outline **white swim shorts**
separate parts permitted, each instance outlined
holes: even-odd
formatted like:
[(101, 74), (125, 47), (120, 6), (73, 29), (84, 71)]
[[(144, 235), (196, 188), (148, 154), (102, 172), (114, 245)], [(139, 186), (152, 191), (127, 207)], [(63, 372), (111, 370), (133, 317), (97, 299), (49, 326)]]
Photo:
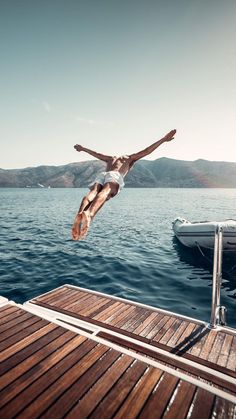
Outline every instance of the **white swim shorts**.
[(109, 182), (114, 182), (119, 184), (119, 189), (118, 193), (124, 186), (124, 180), (122, 175), (117, 171), (109, 171), (107, 172), (102, 172), (98, 174), (96, 178), (89, 186), (90, 187), (94, 185), (94, 183), (98, 183), (102, 185)]

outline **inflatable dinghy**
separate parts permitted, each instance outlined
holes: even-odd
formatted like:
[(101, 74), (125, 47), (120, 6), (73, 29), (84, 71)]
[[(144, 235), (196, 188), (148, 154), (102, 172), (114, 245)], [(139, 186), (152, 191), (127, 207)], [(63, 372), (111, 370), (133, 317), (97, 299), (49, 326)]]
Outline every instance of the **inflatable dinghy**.
[(216, 228), (219, 224), (223, 229), (223, 250), (232, 250), (236, 251), (236, 220), (231, 220), (231, 219), (219, 222), (216, 221), (190, 222), (185, 219), (181, 218), (176, 218), (173, 223), (173, 228), (175, 235), (180, 242), (184, 245), (188, 247), (195, 247), (214, 248), (215, 234)]

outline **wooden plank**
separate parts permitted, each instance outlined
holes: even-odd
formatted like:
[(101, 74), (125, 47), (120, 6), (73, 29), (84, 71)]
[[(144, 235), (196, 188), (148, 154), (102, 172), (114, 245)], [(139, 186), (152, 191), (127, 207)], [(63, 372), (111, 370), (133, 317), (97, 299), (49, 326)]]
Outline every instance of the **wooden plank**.
[(56, 418), (60, 419), (62, 414), (65, 415), (70, 410), (68, 417), (87, 417), (114, 383), (123, 373), (128, 367), (133, 360), (131, 357), (121, 355), (119, 352), (112, 350), (107, 352), (103, 358), (99, 360), (66, 392), (63, 395), (44, 415), (45, 419)]
[(121, 306), (121, 303), (119, 302), (115, 302), (111, 301), (112, 305), (103, 310), (102, 312), (92, 316), (96, 320), (104, 321), (115, 312), (119, 312), (118, 311)]
[(89, 294), (83, 291), (80, 291), (73, 288), (68, 287), (70, 288), (69, 289), (74, 291), (75, 295), (76, 297), (77, 295), (77, 300), (83, 299), (84, 297), (88, 295)]
[(111, 315), (103, 321), (105, 323), (111, 325), (114, 323), (119, 321), (119, 319), (124, 317), (134, 308), (130, 305), (128, 305), (121, 303), (120, 302), (120, 306), (114, 311), (113, 311)]
[(208, 335), (209, 332), (206, 332), (206, 334), (202, 333), (199, 334), (197, 338), (193, 340), (194, 343), (191, 348), (188, 349), (188, 353), (196, 357), (200, 357), (200, 354), (204, 346), (207, 339)]
[[(50, 369), (54, 367), (57, 363), (58, 370), (57, 368), (58, 373), (60, 369), (64, 367), (63, 358), (65, 358), (68, 354), (73, 362), (74, 353), (73, 351), (80, 346), (84, 342), (88, 340), (82, 336), (75, 336), (68, 344), (66, 338), (62, 348), (59, 345), (58, 349), (41, 362), (25, 372), (20, 371), (21, 375), (17, 378), (1, 392), (1, 407), (7, 403), (7, 402), (15, 397), (31, 384), (38, 378), (46, 373), (50, 384), (50, 379), (56, 379), (54, 374), (53, 378), (50, 374), (51, 373)], [(15, 401), (13, 401), (12, 407), (14, 412)], [(29, 389), (34, 390), (34, 386)], [(20, 396), (24, 397), (24, 393)]]
[(81, 315), (91, 316), (92, 317), (94, 312), (95, 312), (100, 308), (105, 305), (106, 305), (109, 300), (104, 298), (105, 299), (101, 299), (92, 305), (92, 307), (88, 307), (88, 306), (81, 311), (80, 312)]
[(217, 364), (222, 366), (226, 366), (229, 358), (230, 351), (232, 344), (233, 340), (233, 336), (231, 335), (226, 334), (225, 337), (218, 360), (217, 359)]
[(157, 315), (153, 317), (153, 318), (144, 329), (139, 332), (139, 336), (142, 336), (148, 339), (152, 339), (150, 338), (155, 335), (155, 331), (154, 328), (158, 327), (158, 331), (159, 329), (159, 324), (162, 320), (164, 318), (164, 314), (162, 314), (154, 313)]
[[(96, 319), (104, 322), (107, 320), (108, 321), (112, 321), (111, 316), (117, 317), (118, 315), (122, 310), (125, 305), (119, 302), (115, 302), (109, 299), (107, 304), (107, 308), (104, 304), (104, 311), (103, 313), (102, 308), (97, 310), (97, 312), (91, 312), (90, 316), (94, 318), (96, 321)], [(74, 312), (80, 314), (80, 309), (87, 308), (87, 307), (89, 303), (90, 295), (89, 295), (87, 296), (86, 297), (86, 301), (82, 300), (82, 305), (81, 302), (77, 302), (71, 306), (67, 306), (65, 307), (67, 310), (73, 307), (73, 311), (72, 316)], [(94, 307), (94, 304), (91, 306)], [(120, 312), (119, 310), (120, 307)]]
[[(174, 317), (176, 319), (180, 318), (179, 317), (175, 315), (176, 316), (171, 316)], [(95, 294), (90, 293), (90, 296), (93, 296)], [(128, 305), (126, 302), (125, 306), (127, 307)], [(76, 310), (73, 311), (78, 312), (77, 308)], [(79, 290), (78, 293), (79, 295)], [(151, 314), (151, 309), (150, 312)], [(87, 294), (89, 294), (88, 292)], [(132, 321), (131, 319), (130, 321)], [(119, 326), (118, 324), (117, 326)]]
[(3, 388), (4, 384), (6, 385), (7, 380), (5, 376), (8, 371), (10, 375), (14, 377), (14, 369), (19, 363), (21, 369), (24, 364), (31, 365), (31, 362), (34, 363), (34, 359), (38, 360), (40, 357), (40, 353), (45, 351), (44, 347), (49, 343), (61, 335), (66, 331), (60, 327), (56, 327), (45, 335), (40, 337), (40, 338), (29, 345), (20, 351), (10, 358), (6, 359), (5, 361), (1, 363), (0, 368), (0, 387)]
[(75, 326), (75, 324), (69, 321), (63, 320), (63, 324), (73, 326), (71, 327), (76, 327), (79, 333), (79, 331), (85, 331), (86, 333), (93, 334), (94, 331), (90, 329), (88, 329), (80, 325), (79, 326)]
[(134, 306), (128, 306), (128, 308), (127, 308), (120, 313), (122, 314), (120, 314), (111, 321), (109, 321), (109, 325), (111, 325), (115, 326), (119, 328), (121, 328), (122, 325), (125, 324), (125, 323), (134, 312), (135, 308)]
[(212, 347), (210, 352), (208, 356), (208, 360), (213, 363), (216, 363), (218, 358), (221, 351), (222, 346), (224, 341), (225, 335), (224, 333), (218, 332), (216, 337), (214, 341), (214, 345)]
[(229, 356), (227, 363), (227, 368), (232, 369), (230, 370), (236, 371), (236, 336), (234, 336), (230, 351)]
[[(188, 344), (186, 339), (186, 344), (183, 349), (182, 345), (184, 342), (179, 346), (178, 345), (174, 348), (169, 347), (153, 340), (148, 339), (140, 334), (138, 336), (126, 330), (121, 330), (115, 323), (114, 325), (101, 322), (99, 320), (91, 319), (91, 318), (74, 313), (73, 317), (87, 321), (92, 324), (99, 326), (105, 327), (110, 330), (124, 334), (125, 336), (134, 337), (141, 341), (158, 347), (167, 351), (170, 351), (176, 354), (180, 355), (196, 362), (198, 362), (211, 368), (216, 368), (215, 364), (204, 359), (202, 359), (193, 356), (187, 352), (189, 348), (191, 348), (194, 343), (199, 337), (199, 335), (203, 336), (208, 330), (204, 325), (197, 325), (195, 330), (191, 334), (188, 339), (190, 340)], [(231, 376), (236, 377), (235, 370), (230, 370), (223, 367), (219, 365), (217, 368), (218, 370)], [(130, 314), (126, 311), (123, 315), (122, 321), (124, 324), (127, 319), (123, 318), (126, 317)], [(60, 309), (60, 313), (69, 314), (65, 309)], [(47, 304), (43, 303), (39, 303), (44, 307), (48, 308)], [(212, 334), (215, 331), (211, 331), (210, 337), (212, 342)], [(163, 322), (161, 325), (159, 323), (158, 328), (163, 327)], [(208, 335), (205, 345), (209, 339)], [(163, 321), (161, 319), (160, 323)], [(207, 349), (209, 352), (209, 347)]]
[(214, 406), (212, 414), (212, 418), (223, 419), (235, 419), (236, 415), (236, 404), (230, 402), (224, 399), (217, 397), (216, 397)]
[(202, 326), (197, 325), (192, 323), (190, 323), (187, 328), (180, 340), (176, 343), (176, 345), (172, 347), (172, 352), (179, 356), (184, 356), (184, 354), (189, 353), (199, 337), (200, 334), (202, 334)]
[(190, 407), (196, 388), (195, 386), (185, 381), (181, 380), (177, 387), (175, 392), (174, 392), (169, 404), (167, 407), (165, 414), (165, 419), (182, 419), (186, 417)]
[(51, 298), (49, 303), (48, 301), (48, 305), (49, 304), (54, 307), (60, 307), (62, 303), (67, 302), (69, 302), (70, 298), (73, 298), (77, 293), (76, 291), (67, 289), (68, 290), (61, 294)]
[(121, 317), (119, 321), (117, 322), (112, 322), (112, 326), (113, 325), (122, 333), (130, 333), (129, 331), (125, 329), (125, 325), (127, 325), (127, 326), (133, 321), (135, 321), (136, 317), (138, 314), (137, 309), (133, 306), (131, 306), (127, 311), (125, 316)]
[(205, 419), (210, 419), (213, 408), (215, 399), (215, 395), (199, 387), (194, 398), (192, 406), (190, 408), (191, 413), (189, 417), (192, 419), (200, 419), (198, 418)]
[(41, 393), (36, 399), (19, 414), (19, 418), (29, 419), (42, 415), (48, 408), (50, 406), (69, 388), (100, 358), (110, 349), (101, 345), (97, 345), (97, 347), (93, 348), (85, 357), (80, 360), (79, 367), (77, 363), (66, 372), (58, 380), (54, 382), (42, 392), (42, 389), (40, 389)]
[[(152, 338), (152, 340), (156, 342), (160, 342), (161, 339), (172, 325), (175, 323), (176, 319), (169, 316), (165, 316), (165, 319), (163, 319), (163, 323), (161, 329), (160, 327), (158, 331)], [(166, 319), (167, 317), (167, 321), (165, 321)]]
[(101, 301), (101, 297), (99, 297), (95, 295), (90, 295), (87, 299), (82, 301), (81, 303), (80, 301), (75, 305), (72, 306), (74, 307), (70, 307), (69, 311), (73, 312), (71, 313), (76, 313), (82, 315), (86, 316), (84, 315), (86, 314), (82, 314), (83, 310), (93, 306), (97, 303)]
[[(51, 397), (53, 400), (53, 394), (56, 398), (57, 390), (59, 397), (64, 390), (63, 383), (64, 377), (66, 385), (68, 382), (68, 374), (72, 373), (72, 382), (76, 371), (81, 370), (78, 368), (78, 364), (84, 357), (84, 362), (89, 362), (88, 356), (91, 362), (91, 354), (94, 354), (93, 349), (96, 348), (96, 343), (86, 339), (78, 348), (74, 349), (61, 359), (57, 363), (53, 362), (50, 369), (46, 369), (47, 373), (42, 374), (35, 380), (33, 382), (30, 387), (30, 392), (28, 387), (20, 393), (0, 410), (0, 416), (5, 417), (12, 417), (20, 413), (23, 418), (30, 417), (37, 417), (37, 412), (44, 411), (51, 403)], [(72, 345), (70, 341), (69, 346)]]
[[(65, 306), (66, 310), (70, 311), (74, 313), (75, 311), (75, 313), (79, 312), (82, 308), (87, 306), (91, 300), (91, 295), (87, 294), (85, 294), (78, 299), (78, 298), (74, 301), (68, 301), (67, 305), (66, 303)], [(62, 308), (64, 307), (62, 306), (61, 306)]]
[(38, 318), (32, 318), (30, 324), (29, 324), (23, 329), (6, 339), (4, 341), (0, 343), (0, 351), (5, 350), (9, 347), (13, 345), (21, 339), (23, 339), (27, 336), (28, 336), (32, 333), (48, 324), (47, 320), (42, 320)]
[(173, 346), (175, 349), (180, 350), (185, 348), (189, 343), (193, 334), (197, 327), (194, 323), (188, 323), (188, 325), (187, 327), (179, 338)]
[(217, 335), (217, 331), (213, 330), (210, 330), (208, 335), (204, 343), (201, 351), (199, 355), (200, 358), (201, 356), (201, 359), (207, 359), (212, 348), (214, 344), (214, 341)]
[(6, 312), (13, 307), (11, 304), (7, 303), (7, 304), (1, 307), (0, 308), (0, 315), (2, 318), (3, 314), (4, 316)]
[(86, 307), (87, 302), (90, 300), (91, 296), (92, 295), (85, 294), (78, 299), (78, 298), (74, 301), (68, 304), (62, 305), (61, 304), (61, 308), (64, 308), (69, 311), (75, 310), (72, 312), (78, 312), (76, 311), (77, 309), (79, 313), (81, 307)]
[(143, 315), (144, 311), (142, 308), (136, 307), (138, 308), (134, 308), (134, 311), (133, 309), (132, 314), (127, 317), (126, 316), (126, 321), (122, 324), (121, 329), (124, 330), (128, 330), (128, 331), (132, 330), (132, 326), (136, 324), (141, 316)]
[(46, 302), (50, 304), (50, 302), (61, 295), (61, 296), (65, 294), (66, 293), (71, 290), (71, 288), (67, 286), (63, 286), (60, 288), (54, 289), (48, 292), (48, 293), (41, 297), (40, 296), (35, 298), (34, 301), (41, 301)]
[(58, 303), (59, 306), (62, 307), (66, 307), (74, 303), (77, 303), (80, 299), (84, 298), (80, 296), (78, 292), (74, 290), (70, 295), (67, 295), (67, 298), (63, 299), (64, 300), (60, 299), (60, 301)]
[(179, 328), (181, 324), (181, 321), (178, 319), (174, 319), (174, 322), (171, 323), (170, 327), (168, 327), (166, 331), (159, 341), (161, 343), (166, 345), (168, 341), (169, 341), (176, 331), (178, 331)]
[(190, 354), (192, 349), (197, 343), (201, 336), (203, 332), (201, 327), (198, 326), (200, 325), (195, 325), (194, 323), (190, 323), (180, 339), (173, 347), (173, 352), (177, 355), (182, 356), (182, 354), (186, 353)]
[(17, 352), (24, 348), (33, 342), (38, 340), (41, 336), (45, 335), (49, 332), (57, 327), (54, 323), (49, 323), (43, 327), (38, 330), (37, 330), (28, 336), (23, 339), (22, 339), (6, 349), (0, 352), (0, 362), (2, 362), (8, 358), (12, 356)]
[(112, 308), (110, 307), (114, 304), (111, 300), (107, 300), (109, 301), (104, 305), (103, 306), (98, 308), (98, 309), (91, 313), (91, 317), (94, 318), (96, 318), (96, 316), (103, 313), (104, 315), (104, 311), (109, 308)]
[[(128, 309), (127, 305), (123, 304), (124, 303), (119, 303), (119, 307), (108, 316), (107, 318), (102, 321), (103, 322), (110, 325), (112, 324), (113, 320), (116, 320), (120, 314), (121, 314), (126, 310)], [(131, 305), (129, 305), (129, 308), (131, 308)]]
[(150, 340), (155, 340), (152, 338), (154, 338), (167, 322), (168, 321), (170, 317), (162, 314), (161, 314), (159, 319), (158, 317), (158, 323), (154, 324), (150, 331), (146, 334), (144, 335), (142, 332), (141, 336), (142, 335), (146, 337), (146, 338)]
[(173, 393), (179, 381), (178, 378), (168, 373), (163, 373), (163, 374), (154, 392), (150, 396), (140, 414), (139, 417), (141, 419), (151, 418), (155, 411), (155, 419), (158, 419), (162, 417)]
[(182, 321), (178, 328), (176, 329), (174, 333), (171, 337), (166, 343), (167, 345), (171, 347), (175, 347), (176, 343), (182, 338), (183, 340), (183, 335), (187, 328), (189, 324), (187, 321)]
[(26, 319), (30, 321), (26, 324), (30, 324), (31, 319), (34, 319), (34, 316), (30, 313), (25, 312), (21, 312), (19, 315), (15, 316), (13, 320), (6, 324), (3, 324), (0, 329), (1, 334), (0, 335), (0, 342), (11, 336), (16, 333), (23, 328), (25, 323), (26, 323)]
[(36, 363), (29, 369), (26, 363), (15, 369), (15, 375), (14, 380), (3, 389), (1, 390), (0, 405), (1, 409), (4, 405), (15, 397), (31, 384), (34, 381), (42, 375), (54, 365), (61, 359), (74, 350), (77, 346), (81, 344), (85, 339), (78, 339), (78, 335), (76, 338), (74, 333), (68, 331), (47, 345), (46, 350), (44, 349), (43, 353), (39, 354), (39, 356)]
[(136, 417), (142, 409), (146, 401), (157, 384), (162, 374), (161, 370), (151, 367), (150, 367), (129, 395), (114, 417), (117, 419), (121, 419), (125, 418), (130, 417), (130, 412), (132, 412), (132, 417)]
[(64, 287), (53, 290), (49, 291), (47, 294), (34, 298), (30, 301), (39, 302), (45, 302), (50, 303), (50, 301), (54, 299), (56, 296), (63, 295), (63, 293), (66, 293), (69, 289), (68, 287), (62, 286)]
[(14, 306), (8, 306), (8, 308), (0, 313), (0, 325), (5, 323), (12, 319), (12, 318), (20, 312), (20, 309), (18, 307)]
[(67, 303), (59, 305), (61, 306), (59, 307), (64, 308), (69, 311), (72, 310), (73, 307), (78, 307), (78, 309), (81, 307), (86, 306), (86, 301), (88, 301), (91, 297), (92, 296), (86, 293), (82, 293), (84, 294), (80, 296), (79, 297), (77, 293), (77, 298), (74, 300), (73, 298), (72, 301), (67, 302)]
[[(91, 290), (87, 290), (82, 292), (85, 292), (86, 294), (95, 295), (96, 295), (102, 298), (108, 298), (115, 303), (115, 302), (119, 301), (120, 302), (126, 306), (128, 305), (132, 305), (136, 307), (140, 307), (141, 308), (135, 301), (128, 301), (124, 300), (124, 302), (117, 300), (114, 296), (110, 295), (96, 293), (89, 291)], [(150, 311), (150, 315), (152, 313), (164, 314), (163, 312), (157, 309), (154, 311), (155, 310), (151, 307), (142, 307), (143, 309), (148, 310)], [(182, 316), (174, 313), (170, 313), (166, 314), (177, 319), (182, 320), (180, 321), (184, 320)], [(204, 322), (199, 322), (201, 321), (196, 320), (195, 325), (201, 325), (202, 327), (204, 326)], [(68, 288), (72, 288), (69, 284), (68, 287)], [(82, 290), (77, 290), (78, 292)], [(193, 321), (194, 322), (192, 319), (191, 322)]]
[(60, 307), (65, 308), (70, 308), (72, 306), (76, 304), (78, 304), (78, 302), (82, 302), (85, 299), (89, 297), (84, 293), (80, 292), (76, 292), (74, 296), (69, 298), (69, 300), (64, 302), (60, 303)]
[[(70, 315), (75, 318), (80, 319), (89, 323), (99, 326), (105, 327), (110, 330), (117, 331), (115, 332), (122, 330), (117, 327), (110, 324), (105, 323), (85, 316), (81, 316), (80, 314), (68, 312), (64, 309), (58, 309), (58, 312), (68, 315)], [(121, 332), (127, 336), (131, 336), (131, 337), (135, 336), (131, 333), (127, 331), (124, 330)], [(50, 308), (50, 306), (45, 303), (40, 303), (40, 306), (47, 308)], [(143, 336), (139, 336), (139, 340), (147, 342), (149, 341), (147, 339), (142, 337)], [(126, 315), (128, 315), (127, 312)]]
[(139, 317), (131, 326), (129, 329), (130, 332), (134, 333), (135, 329), (136, 331), (140, 326), (142, 327), (145, 321), (150, 318), (150, 312), (146, 310), (144, 310), (144, 312)]
[(140, 325), (137, 326), (133, 331), (133, 333), (138, 335), (142, 333), (152, 322), (155, 322), (158, 316), (158, 313), (154, 312), (150, 314), (149, 315), (146, 319), (142, 321)]
[(142, 376), (147, 368), (146, 364), (139, 361), (134, 361), (130, 367), (126, 370), (124, 374), (112, 388), (103, 400), (101, 400), (99, 404), (90, 416), (91, 419), (95, 419), (99, 418), (102, 419), (106, 419), (114, 416), (116, 412), (120, 407), (128, 395)]
[[(202, 370), (198, 365), (194, 366), (189, 365), (182, 362), (181, 358), (177, 359), (169, 358), (167, 354), (161, 354), (154, 351), (150, 348), (145, 348), (138, 343), (133, 343), (119, 337), (111, 335), (106, 332), (99, 332), (97, 337), (101, 337), (107, 340), (124, 347), (143, 354), (158, 361), (178, 369), (182, 370), (188, 374), (198, 377), (200, 377), (205, 380), (233, 393), (236, 393), (236, 385), (216, 376), (212, 373)], [(208, 367), (212, 365), (208, 361), (204, 361)], [(236, 378), (236, 374), (230, 371), (230, 375)], [(228, 372), (223, 368), (221, 367), (221, 372)], [(190, 356), (186, 354), (186, 359)], [(220, 366), (216, 368), (219, 370)]]

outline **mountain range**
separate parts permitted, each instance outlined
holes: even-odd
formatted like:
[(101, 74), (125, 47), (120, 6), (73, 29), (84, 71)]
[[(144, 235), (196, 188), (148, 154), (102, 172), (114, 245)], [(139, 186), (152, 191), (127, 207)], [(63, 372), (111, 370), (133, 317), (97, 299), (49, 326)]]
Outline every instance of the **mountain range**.
[[(217, 162), (200, 159), (193, 161), (187, 161), (171, 159), (163, 157), (153, 161), (145, 160), (138, 161), (125, 179), (126, 187), (131, 187), (135, 188), (144, 187), (160, 187), (191, 188), (236, 188), (236, 163), (226, 162)], [(82, 162), (72, 163), (61, 166), (42, 166), (19, 169), (0, 169), (0, 187), (47, 187), (60, 188), (87, 187), (95, 178), (97, 173), (105, 169), (105, 165), (102, 161), (93, 160)]]

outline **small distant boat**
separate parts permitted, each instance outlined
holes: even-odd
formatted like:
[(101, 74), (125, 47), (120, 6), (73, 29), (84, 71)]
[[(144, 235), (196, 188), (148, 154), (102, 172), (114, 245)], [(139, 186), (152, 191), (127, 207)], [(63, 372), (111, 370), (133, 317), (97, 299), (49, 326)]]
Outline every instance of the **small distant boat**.
[(181, 218), (176, 218), (173, 223), (173, 227), (174, 233), (178, 240), (184, 245), (188, 247), (195, 247), (214, 248), (215, 236), (216, 229), (219, 224), (223, 229), (223, 250), (232, 250), (236, 251), (236, 220), (231, 219), (217, 222), (217, 221), (188, 222), (188, 220)]

